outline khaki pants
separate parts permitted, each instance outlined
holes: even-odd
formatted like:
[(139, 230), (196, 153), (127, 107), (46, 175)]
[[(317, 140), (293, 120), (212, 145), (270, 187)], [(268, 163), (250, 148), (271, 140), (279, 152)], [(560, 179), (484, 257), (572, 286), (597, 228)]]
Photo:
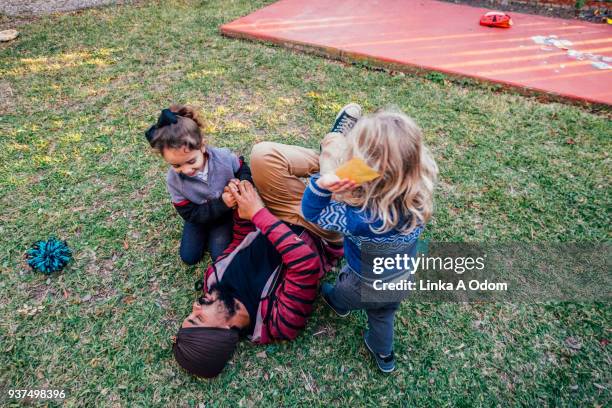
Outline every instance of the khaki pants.
[(260, 195), (270, 211), (280, 219), (286, 222), (302, 226), (328, 242), (337, 244), (342, 242), (342, 237), (339, 233), (323, 230), (318, 226), (305, 220), (301, 211), (301, 201), (306, 185), (302, 179), (320, 171), (320, 166), (326, 172), (334, 170), (341, 161), (340, 156), (344, 154), (345, 148), (344, 136), (336, 133), (330, 133), (323, 139), (321, 158), (313, 149), (271, 142), (262, 142), (253, 146), (251, 153), (251, 167), (253, 179)]

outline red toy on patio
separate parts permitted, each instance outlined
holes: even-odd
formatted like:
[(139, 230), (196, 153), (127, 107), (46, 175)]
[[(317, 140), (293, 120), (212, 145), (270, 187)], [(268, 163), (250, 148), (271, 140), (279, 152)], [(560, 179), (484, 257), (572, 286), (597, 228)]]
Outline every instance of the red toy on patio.
[(480, 21), (480, 25), (491, 27), (505, 28), (509, 28), (513, 25), (513, 21), (509, 15), (505, 13), (496, 11), (492, 11), (485, 14), (481, 17)]

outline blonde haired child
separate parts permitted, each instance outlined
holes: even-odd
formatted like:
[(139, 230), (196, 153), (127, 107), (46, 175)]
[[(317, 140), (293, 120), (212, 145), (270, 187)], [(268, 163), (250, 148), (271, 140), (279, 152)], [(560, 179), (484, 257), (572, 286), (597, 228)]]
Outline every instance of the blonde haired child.
[[(391, 372), (396, 368), (393, 350), (393, 325), (395, 313), (399, 306), (399, 301), (383, 299), (365, 302), (361, 295), (366, 273), (362, 269), (362, 251), (370, 244), (390, 248), (402, 248), (412, 256), (416, 256), (416, 243), (433, 210), (433, 190), (438, 170), (436, 164), (423, 143), (421, 130), (408, 116), (396, 110), (386, 109), (361, 118), (361, 108), (356, 104), (348, 104), (338, 115), (331, 133), (323, 139), (320, 163), (322, 175), (313, 175), (302, 199), (302, 211), (306, 220), (317, 224), (324, 229), (341, 232), (344, 236), (344, 247), (347, 264), (337, 278), (335, 285), (324, 284), (321, 290), (323, 298), (337, 314), (344, 317), (352, 310), (365, 309), (369, 328), (364, 335), (364, 342), (383, 372)], [(360, 186), (348, 179), (341, 180), (332, 172), (338, 164), (354, 157), (361, 158), (381, 176)]]

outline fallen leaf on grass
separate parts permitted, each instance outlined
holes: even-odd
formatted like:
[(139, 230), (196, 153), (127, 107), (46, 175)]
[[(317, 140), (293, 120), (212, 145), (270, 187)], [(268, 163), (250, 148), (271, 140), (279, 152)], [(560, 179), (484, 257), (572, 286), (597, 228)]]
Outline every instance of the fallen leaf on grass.
[(267, 355), (265, 350), (257, 353), (256, 352), (256, 356), (259, 358), (267, 358)]
[(564, 342), (566, 346), (574, 351), (577, 351), (581, 349), (582, 345), (582, 344), (579, 338), (573, 337), (567, 337)]
[(40, 312), (46, 307), (42, 305), (36, 306), (30, 306), (26, 304), (21, 307), (23, 308), (17, 310), (17, 313), (23, 316), (33, 316)]
[(133, 303), (135, 301), (135, 297), (132, 295), (127, 295), (129, 296), (125, 296), (123, 300), (125, 302), (123, 303), (129, 304)]
[(308, 391), (314, 393), (318, 393), (318, 387), (316, 382), (309, 373), (308, 376), (302, 369), (301, 371), (302, 376), (304, 379), (304, 388)]

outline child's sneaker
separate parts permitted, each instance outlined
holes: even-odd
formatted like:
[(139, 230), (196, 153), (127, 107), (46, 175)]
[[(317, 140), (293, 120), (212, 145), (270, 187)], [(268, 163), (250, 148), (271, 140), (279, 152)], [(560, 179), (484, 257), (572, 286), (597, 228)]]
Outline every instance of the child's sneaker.
[(328, 283), (323, 283), (321, 287), (321, 293), (322, 297), (325, 302), (337, 315), (341, 317), (345, 317), (349, 315), (351, 311), (340, 309), (338, 308), (333, 305), (330, 298), (329, 299), (329, 295), (333, 289), (333, 285), (332, 285)]
[(343, 107), (337, 115), (333, 126), (330, 131), (340, 133), (346, 135), (354, 126), (362, 115), (362, 110), (361, 106), (355, 103), (349, 103)]
[(364, 332), (364, 342), (366, 347), (375, 359), (376, 362), (380, 370), (385, 373), (389, 373), (395, 370), (396, 366), (396, 362), (393, 350), (390, 355), (384, 357), (378, 353), (375, 353), (369, 345), (367, 339), (369, 331)]

